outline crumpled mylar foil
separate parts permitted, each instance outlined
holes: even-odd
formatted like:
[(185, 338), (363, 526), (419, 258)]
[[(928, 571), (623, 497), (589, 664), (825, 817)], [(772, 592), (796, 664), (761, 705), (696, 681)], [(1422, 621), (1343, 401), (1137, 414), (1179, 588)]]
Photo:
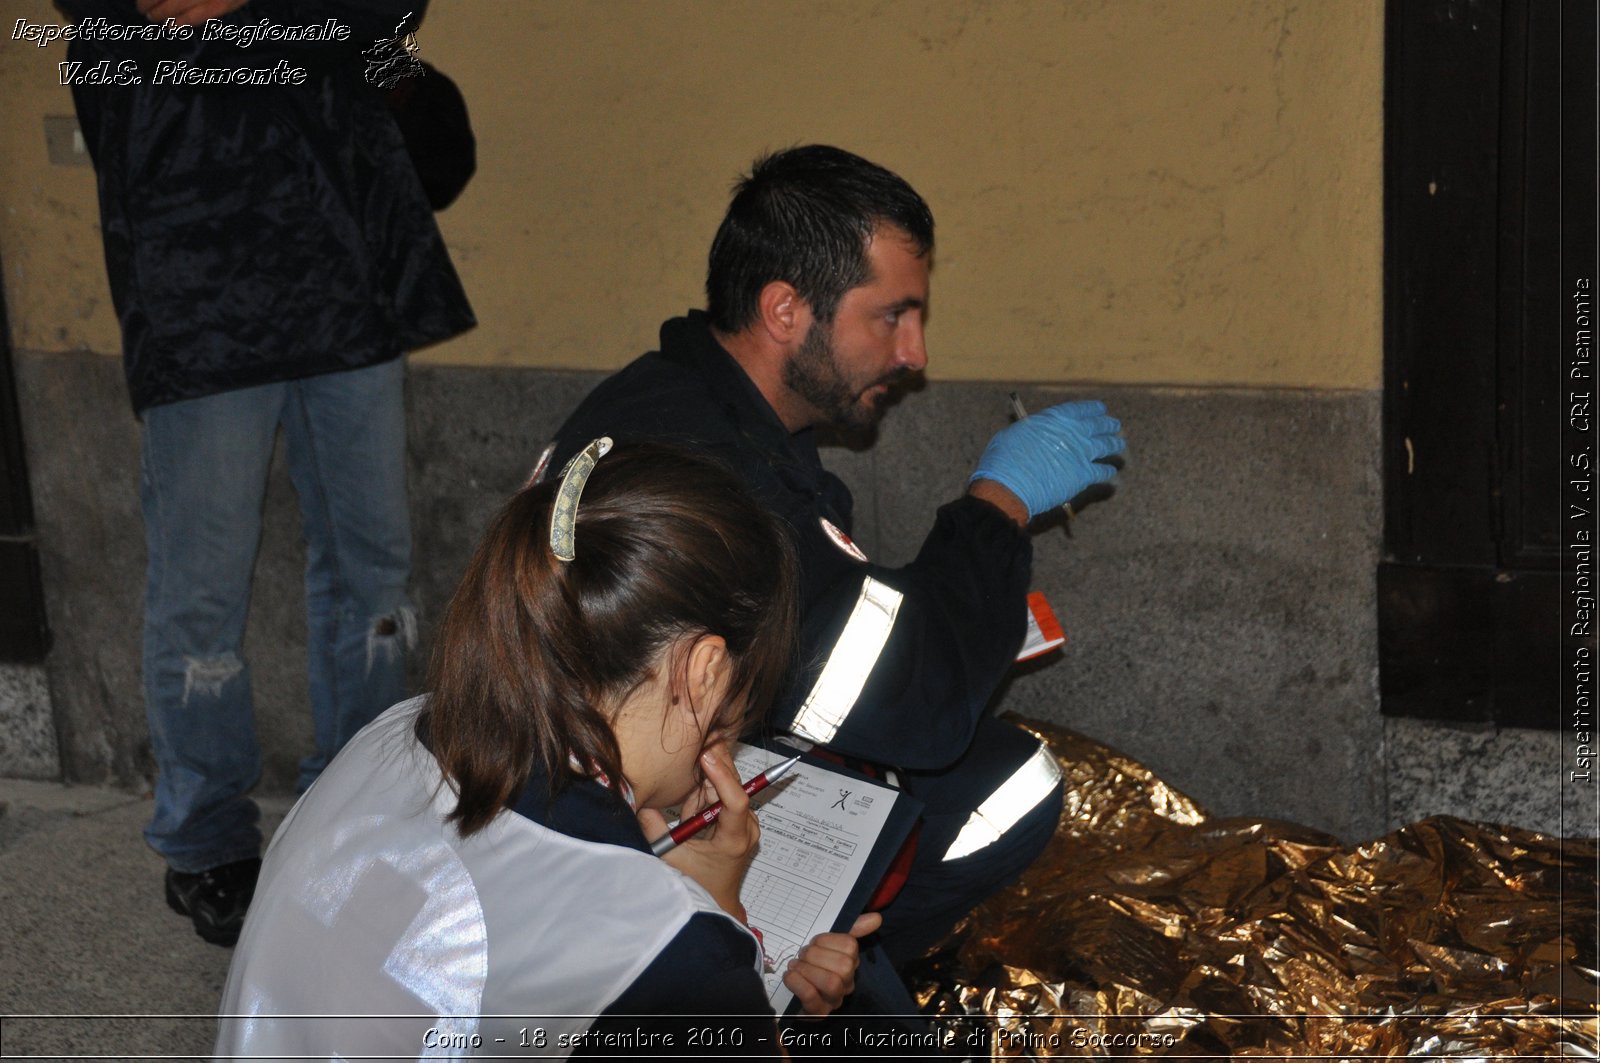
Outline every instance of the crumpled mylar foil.
[(1600, 988), (1596, 951), (1597, 843), (1435, 816), (1354, 848), (1314, 829), (1270, 820), (1213, 817), (1127, 756), (1062, 728), (1024, 721), (1052, 747), (1066, 775), (1065, 807), (1056, 837), (1018, 883), (976, 910), (918, 972), (919, 999), (951, 1043), (977, 1059), (1176, 1057), (1498, 1059), (1597, 1058)]

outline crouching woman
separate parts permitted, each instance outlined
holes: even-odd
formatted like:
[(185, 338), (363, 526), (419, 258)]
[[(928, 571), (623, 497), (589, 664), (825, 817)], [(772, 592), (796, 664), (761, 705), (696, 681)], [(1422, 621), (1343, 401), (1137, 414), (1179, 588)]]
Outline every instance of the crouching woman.
[[(605, 451), (598, 441), (564, 472), (525, 489), (504, 506), (478, 547), (437, 636), (428, 695), (395, 706), (354, 739), (290, 813), (272, 842), (225, 988), (216, 1054), (330, 1058), (499, 1055), (778, 1056), (777, 1032), (760, 975), (762, 955), (738, 895), (759, 831), (730, 756), (729, 742), (775, 696), (788, 666), (795, 616), (795, 568), (784, 533), (727, 473), (701, 459), (654, 445)], [(852, 987), (858, 948), (849, 934), (817, 937), (784, 977), (809, 1012), (835, 1009)], [(716, 825), (657, 860), (646, 841), (665, 830), (664, 809), (692, 812), (716, 799), (726, 806)]]

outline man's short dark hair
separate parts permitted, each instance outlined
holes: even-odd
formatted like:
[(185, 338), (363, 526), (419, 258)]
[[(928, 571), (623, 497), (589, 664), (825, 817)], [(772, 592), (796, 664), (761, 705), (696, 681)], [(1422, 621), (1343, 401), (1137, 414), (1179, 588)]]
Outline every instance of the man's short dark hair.
[(933, 218), (924, 200), (901, 177), (854, 154), (826, 145), (808, 145), (770, 154), (757, 160), (748, 176), (741, 179), (711, 247), (707, 280), (707, 308), (713, 327), (726, 334), (738, 333), (757, 319), (760, 292), (770, 281), (787, 281), (805, 299), (817, 321), (830, 322), (844, 293), (870, 280), (866, 252), (875, 228), (891, 225), (909, 237), (919, 257), (928, 255), (933, 245)]

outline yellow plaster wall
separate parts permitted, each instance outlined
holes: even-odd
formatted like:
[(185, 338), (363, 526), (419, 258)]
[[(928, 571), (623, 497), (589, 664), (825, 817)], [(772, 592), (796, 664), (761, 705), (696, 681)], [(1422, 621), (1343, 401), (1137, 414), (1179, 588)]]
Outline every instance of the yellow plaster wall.
[[(940, 225), (930, 342), (933, 378), (1371, 389), (1380, 383), (1382, 6), (1379, 0), (1061, 0), (1049, 3), (928, 0), (434, 0), (420, 49), (464, 88), (479, 138), (479, 176), (440, 221), (482, 322), (476, 332), (421, 355), (437, 363), (613, 368), (652, 344), (660, 319), (700, 302), (704, 255), (733, 177), (761, 150), (810, 141), (835, 142), (899, 170), (929, 199)], [(24, 348), (116, 350), (89, 171), (47, 165), (40, 116), (71, 113), (69, 93), (54, 82), (64, 45), (41, 49), (8, 39), (16, 17), (52, 18), (44, 0), (6, 0), (0, 91), (9, 113), (0, 131), (0, 249), (16, 344)]]
[(115, 352), (120, 349), (101, 249), (93, 173), (88, 167), (59, 167), (49, 164), (43, 127), (43, 116), (74, 114), (69, 90), (59, 85), (56, 63), (66, 61), (66, 46), (60, 43), (44, 48), (11, 39), (17, 19), (38, 23), (61, 21), (46, 0), (0, 0), (0, 264), (14, 347), (46, 351), (76, 349)]

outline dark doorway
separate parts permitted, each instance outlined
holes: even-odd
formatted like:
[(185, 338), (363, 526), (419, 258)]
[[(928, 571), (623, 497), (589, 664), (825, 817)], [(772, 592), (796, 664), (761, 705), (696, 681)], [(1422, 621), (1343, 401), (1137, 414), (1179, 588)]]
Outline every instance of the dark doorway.
[(0, 297), (0, 661), (30, 663), (43, 660), (50, 642), (44, 607), (43, 591), (11, 351), (11, 336), (3, 297)]
[(1563, 565), (1570, 528), (1563, 495), (1571, 453), (1569, 297), (1578, 276), (1594, 277), (1595, 5), (1592, 0), (1391, 0), (1387, 14), (1384, 476), (1385, 480), (1385, 558), (1379, 569), (1380, 682), (1383, 713), (1542, 728), (1561, 727), (1566, 593)]

